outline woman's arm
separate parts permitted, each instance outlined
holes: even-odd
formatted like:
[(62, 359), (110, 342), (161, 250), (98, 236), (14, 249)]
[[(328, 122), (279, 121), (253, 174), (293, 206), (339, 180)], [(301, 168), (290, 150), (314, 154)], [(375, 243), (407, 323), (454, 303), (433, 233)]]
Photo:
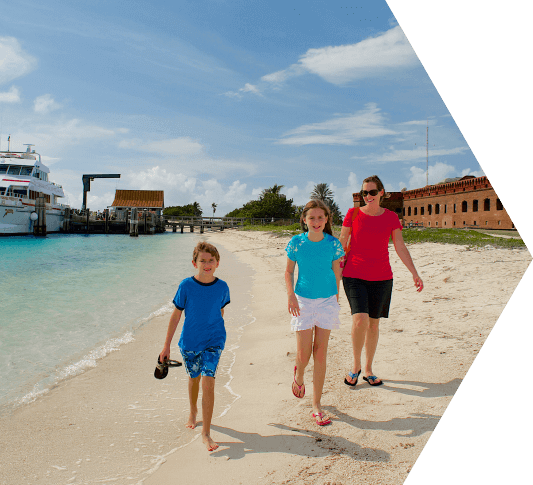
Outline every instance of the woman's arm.
[(417, 272), (409, 252), (404, 242), (402, 234), (401, 229), (395, 229), (392, 233), (392, 238), (395, 249), (399, 257), (404, 264), (411, 273), (413, 277), (415, 287), (416, 287), (418, 292), (422, 291), (423, 287), (423, 282)]
[(300, 316), (300, 311), (299, 306), (294, 290), (294, 273), (296, 262), (291, 260), (287, 257), (287, 264), (285, 274), (285, 279), (287, 291), (288, 299), (288, 310), (291, 315), (296, 316)]

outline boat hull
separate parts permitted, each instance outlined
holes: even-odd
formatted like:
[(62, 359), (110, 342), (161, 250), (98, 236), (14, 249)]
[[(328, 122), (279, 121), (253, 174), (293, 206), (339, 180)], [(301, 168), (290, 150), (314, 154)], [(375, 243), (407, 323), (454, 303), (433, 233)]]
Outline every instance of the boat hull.
[[(27, 201), (10, 197), (0, 197), (0, 236), (19, 235), (26, 235), (33, 234), (34, 226), (34, 222), (31, 218), (31, 214), (35, 211), (35, 205), (34, 201)], [(61, 232), (64, 218), (65, 206), (50, 204), (46, 204), (46, 227), (47, 233), (54, 233)]]

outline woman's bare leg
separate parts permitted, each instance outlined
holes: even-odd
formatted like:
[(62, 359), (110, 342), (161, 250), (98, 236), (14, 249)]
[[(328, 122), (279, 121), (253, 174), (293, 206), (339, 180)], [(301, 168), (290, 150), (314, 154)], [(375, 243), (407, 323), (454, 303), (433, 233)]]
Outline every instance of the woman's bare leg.
[[(352, 325), (351, 332), (354, 363), (352, 369), (352, 373), (357, 374), (361, 369), (361, 356), (363, 348), (365, 344), (367, 330), (369, 326), (369, 315), (366, 313), (357, 313), (352, 315)], [(355, 381), (349, 376), (345, 376), (348, 382), (352, 383)]]

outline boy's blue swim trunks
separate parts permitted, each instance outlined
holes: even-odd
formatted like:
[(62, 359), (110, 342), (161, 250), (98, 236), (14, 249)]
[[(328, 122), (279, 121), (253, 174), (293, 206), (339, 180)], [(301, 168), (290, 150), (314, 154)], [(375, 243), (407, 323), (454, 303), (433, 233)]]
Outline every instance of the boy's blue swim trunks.
[(219, 362), (222, 350), (220, 347), (212, 347), (201, 351), (189, 351), (182, 349), (180, 349), (182, 355), (186, 370), (190, 378), (196, 378), (201, 374), (202, 376), (215, 377), (216, 372)]

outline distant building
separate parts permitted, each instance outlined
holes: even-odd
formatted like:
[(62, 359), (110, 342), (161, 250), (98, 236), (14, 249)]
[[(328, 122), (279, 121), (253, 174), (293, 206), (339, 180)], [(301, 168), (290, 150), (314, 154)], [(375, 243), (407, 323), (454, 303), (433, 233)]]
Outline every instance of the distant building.
[[(382, 206), (392, 210), (397, 213), (404, 226), (414, 223), (421, 224), (425, 227), (454, 228), (475, 227), (489, 229), (515, 229), (514, 225), (486, 176), (478, 177), (468, 175), (461, 178), (446, 179), (440, 183), (416, 189), (390, 193), (390, 197), (383, 199)], [(358, 193), (353, 193), (354, 207), (362, 206), (362, 196)]]
[(164, 191), (148, 190), (116, 190), (115, 199), (110, 207), (115, 210), (118, 220), (122, 220), (125, 219), (127, 211), (133, 208), (137, 208), (141, 210), (147, 210), (153, 212), (157, 215), (161, 215), (164, 208)]

